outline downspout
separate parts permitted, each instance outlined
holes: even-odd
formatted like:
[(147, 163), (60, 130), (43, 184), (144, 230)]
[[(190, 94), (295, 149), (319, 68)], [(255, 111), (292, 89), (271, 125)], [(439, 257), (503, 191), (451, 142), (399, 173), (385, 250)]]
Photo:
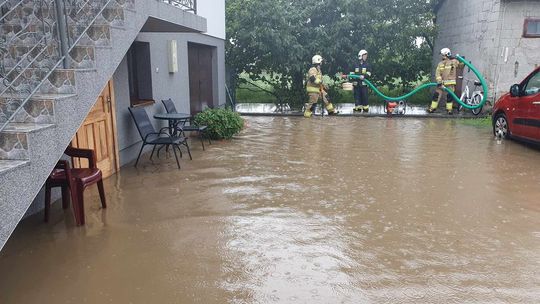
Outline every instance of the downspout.
[[(499, 33), (498, 34), (497, 56), (503, 56), (504, 50), (501, 50), (501, 45), (502, 27), (504, 26), (507, 6), (506, 2), (502, 1), (501, 0), (500, 5), (503, 6), (502, 14), (502, 17), (499, 30), (498, 28)], [(501, 60), (496, 60), (496, 68), (495, 73), (496, 73), (494, 81), (494, 97), (493, 101), (495, 102), (497, 100), (497, 96), (500, 78), (499, 67)]]

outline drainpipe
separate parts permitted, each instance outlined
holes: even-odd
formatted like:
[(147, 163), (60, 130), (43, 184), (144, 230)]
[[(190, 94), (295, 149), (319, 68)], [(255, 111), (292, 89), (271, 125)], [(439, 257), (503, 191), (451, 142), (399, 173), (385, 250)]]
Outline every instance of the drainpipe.
[(68, 62), (69, 58), (68, 33), (67, 32), (67, 17), (65, 13), (65, 8), (63, 0), (55, 0), (56, 11), (57, 19), (57, 23), (60, 48), (60, 53), (63, 58), (63, 69), (67, 69), (69, 66)]
[(193, 3), (193, 9), (195, 16), (197, 13), (197, 0), (194, 0)]

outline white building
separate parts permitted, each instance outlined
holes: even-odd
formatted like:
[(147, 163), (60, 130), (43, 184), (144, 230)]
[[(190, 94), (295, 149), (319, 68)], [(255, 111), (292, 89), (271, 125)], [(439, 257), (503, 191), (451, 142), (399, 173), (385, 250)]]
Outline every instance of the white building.
[[(436, 23), (439, 29), (439, 34), (435, 41), (434, 66), (440, 59), (439, 50), (444, 47), (449, 47), (454, 52), (464, 56), (476, 66), (488, 81), (491, 99), (496, 99), (504, 93), (508, 92), (511, 85), (519, 82), (540, 64), (540, 1), (526, 0), (519, 1), (501, 0), (439, 0), (435, 8), (436, 16)], [(465, 73), (465, 77), (474, 77), (474, 75)]]

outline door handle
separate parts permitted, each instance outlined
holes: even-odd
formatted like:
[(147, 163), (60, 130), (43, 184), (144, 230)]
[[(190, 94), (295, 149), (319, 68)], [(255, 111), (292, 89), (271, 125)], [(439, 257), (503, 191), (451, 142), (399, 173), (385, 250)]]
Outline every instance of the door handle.
[(540, 105), (540, 101), (536, 101), (531, 104), (537, 105)]
[(107, 108), (109, 114), (112, 110), (111, 107), (111, 98), (109, 95), (107, 98)]

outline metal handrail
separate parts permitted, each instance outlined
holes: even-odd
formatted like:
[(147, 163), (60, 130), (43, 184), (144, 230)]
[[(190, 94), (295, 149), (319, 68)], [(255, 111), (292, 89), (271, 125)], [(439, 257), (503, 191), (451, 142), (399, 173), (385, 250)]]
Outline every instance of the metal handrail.
[(82, 38), (84, 35), (88, 30), (94, 23), (97, 19), (103, 12), (106, 8), (113, 0), (108, 0), (102, 7), (100, 10), (88, 24), (79, 36), (75, 41), (70, 44), (72, 45), (68, 48), (68, 52), (72, 50)]
[[(15, 26), (20, 25), (21, 29), (14, 33), (8, 40), (4, 40), (0, 46), (0, 55), (9, 55), (10, 50), (15, 52), (15, 56), (11, 58), (17, 61), (6, 72), (5, 65), (5, 57), (0, 58), (0, 72), (1, 84), (3, 88), (0, 94), (6, 103), (5, 108), (9, 108), (11, 102), (22, 100), (13, 113), (2, 115), (5, 121), (0, 123), (0, 131), (2, 131), (14, 118), (37, 90), (43, 81), (49, 77), (52, 69), (37, 87), (31, 86), (37, 81), (36, 77), (28, 77), (27, 73), (43, 54), (43, 60), (48, 60), (48, 39), (54, 32), (54, 24), (49, 23), (43, 13), (46, 10), (51, 8), (54, 4), (52, 0), (41, 0), (34, 4), (38, 9), (41, 14), (36, 14), (36, 10), (32, 11), (33, 16), (23, 16), (25, 23), (20, 22), (10, 23)], [(12, 13), (22, 6), (24, 0), (14, 3), (5, 0), (0, 6), (2, 13), (0, 20), (2, 24), (7, 24), (10, 22), (6, 17), (22, 18)], [(23, 56), (18, 56), (15, 49), (9, 49), (18, 46), (18, 42), (33, 37), (37, 40), (33, 45), (20, 45), (28, 48)], [(34, 21), (34, 25), (41, 25), (41, 31), (29, 31), (32, 21)], [(32, 53), (41, 48), (37, 54)], [(31, 20), (36, 17), (37, 20)]]
[[(34, 46), (29, 48), (22, 56), (15, 56), (17, 61), (6, 73), (3, 58), (0, 58), (0, 85), (5, 86), (1, 90), (0, 97), (7, 99), (21, 101), (13, 112), (5, 116), (6, 120), (0, 123), (0, 133), (11, 122), (58, 67), (68, 68), (69, 53), (73, 50), (86, 33), (104, 11), (114, 0), (103, 0), (103, 4), (93, 0), (39, 0), (39, 4), (35, 6), (41, 11), (41, 16), (35, 15), (41, 23), (41, 32), (29, 32), (30, 23), (25, 25), (7, 41), (0, 43), (0, 55), (9, 53), (9, 47), (19, 39), (31, 35), (40, 36)], [(46, 69), (47, 73), (38, 77), (32, 75), (28, 78), (27, 72), (40, 59), (50, 59), (54, 64)], [(187, 11), (191, 11), (196, 14), (197, 10), (197, 0), (157, 0)], [(27, 0), (21, 0), (13, 4), (10, 0), (0, 2), (0, 8), (4, 8), (0, 17), (0, 23), (5, 23), (5, 19)], [(68, 19), (74, 22), (87, 23), (77, 37), (70, 37), (68, 32), (70, 24)], [(51, 41), (58, 42), (59, 56), (47, 56), (47, 50), (50, 46)], [(65, 5), (70, 4), (70, 9), (76, 9), (72, 17), (78, 17), (74, 20), (70, 19)], [(35, 55), (32, 53), (39, 47), (44, 48)], [(47, 17), (43, 16), (44, 8), (50, 13)], [(86, 17), (83, 12), (87, 9), (91, 14)], [(18, 83), (25, 80), (29, 83)]]
[(186, 11), (191, 11), (196, 14), (197, 14), (197, 0), (157, 0), (168, 4), (182, 9)]
[[(59, 42), (59, 49), (61, 53), (56, 62), (40, 80), (35, 86), (21, 90), (15, 87), (14, 83), (21, 79), (27, 70), (32, 68), (32, 66), (45, 51), (48, 46), (47, 38), (50, 33), (45, 33), (45, 26), (46, 22), (42, 19), (43, 31), (43, 35), (36, 45), (30, 48), (7, 73), (0, 68), (0, 76), (5, 87), (0, 94), (2, 96), (6, 98), (23, 99), (15, 111), (13, 111), (5, 121), (0, 123), (0, 133), (11, 122), (24, 107), (29, 100), (36, 94), (44, 83), (51, 75), (68, 57), (69, 53), (78, 43), (89, 29), (113, 0), (107, 0), (93, 16), (79, 36), (73, 42), (58, 38)], [(51, 30), (54, 25), (58, 27), (65, 25), (62, 29), (65, 32), (60, 34), (67, 34), (68, 23), (66, 14), (66, 10), (56, 11), (53, 25), (49, 24)], [(46, 45), (36, 56), (25, 65), (24, 64), (36, 47)], [(6, 13), (1, 16), (0, 20), (4, 20), (8, 14), (14, 11), (24, 1), (21, 0), (10, 8)], [(49, 8), (50, 9), (64, 3), (59, 2), (67, 0), (55, 0)], [(18, 74), (13, 80), (9, 81), (7, 77), (18, 71)], [(92, 1), (86, 1), (80, 11)], [(44, 8), (42, 4), (44, 0), (41, 0), (40, 9)], [(4, 5), (9, 1), (4, 1), (0, 6)], [(33, 78), (28, 81), (34, 81)], [(8, 97), (7, 94), (13, 94)], [(17, 34), (21, 33), (20, 30)]]

